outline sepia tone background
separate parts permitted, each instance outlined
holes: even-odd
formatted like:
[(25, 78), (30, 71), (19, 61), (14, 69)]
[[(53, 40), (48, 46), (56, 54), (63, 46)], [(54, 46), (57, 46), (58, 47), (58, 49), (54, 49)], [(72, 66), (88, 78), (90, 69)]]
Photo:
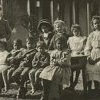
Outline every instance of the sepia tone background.
[[(79, 23), (82, 28), (83, 35), (88, 36), (88, 35), (91, 31), (90, 23), (92, 16), (96, 15), (100, 15), (100, 0), (0, 0), (0, 4), (2, 5), (3, 9), (3, 17), (8, 20), (11, 27), (14, 32), (14, 28), (17, 27), (16, 25), (20, 26), (19, 25), (20, 23), (24, 25), (24, 29), (20, 30), (15, 34), (14, 33), (15, 37), (19, 37), (19, 35), (17, 34), (23, 33), (20, 35), (20, 38), (23, 39), (23, 34), (27, 36), (27, 35), (31, 35), (35, 37), (39, 36), (38, 35), (37, 29), (37, 25), (40, 19), (45, 18), (49, 19), (53, 22), (52, 23), (57, 19), (61, 19), (65, 21), (68, 28), (68, 34), (70, 34), (70, 30), (69, 30), (72, 24)], [(3, 94), (3, 96), (0, 100), (8, 100), (8, 97), (14, 93), (16, 93), (16, 89), (11, 89), (8, 94)], [(82, 86), (82, 81), (81, 74), (79, 80), (77, 87), (76, 85), (76, 90), (79, 90), (78, 94), (80, 94), (83, 89)], [(13, 98), (9, 98), (9, 100), (14, 100)], [(74, 100), (76, 98), (72, 99)], [(97, 98), (93, 99), (95, 100)], [(13, 31), (12, 34), (13, 36)], [(66, 98), (66, 96), (64, 97)], [(64, 99), (66, 100), (68, 99)]]

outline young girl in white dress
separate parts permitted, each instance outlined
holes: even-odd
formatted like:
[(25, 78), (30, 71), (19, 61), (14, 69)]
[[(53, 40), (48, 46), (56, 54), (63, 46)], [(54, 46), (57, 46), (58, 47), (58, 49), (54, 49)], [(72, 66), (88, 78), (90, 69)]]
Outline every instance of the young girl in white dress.
[(88, 38), (87, 41), (85, 49), (85, 54), (88, 55), (88, 62), (86, 68), (87, 85), (87, 89), (90, 90), (92, 89), (92, 83), (94, 83), (94, 87), (97, 91), (99, 89), (100, 81), (100, 16), (94, 16), (92, 19), (92, 24), (94, 31), (90, 33)]
[[(69, 47), (71, 51), (71, 55), (72, 57), (76, 57), (76, 59), (75, 59), (71, 61), (73, 66), (72, 65), (72, 70), (71, 83), (70, 88), (73, 89), (74, 89), (78, 82), (79, 75), (80, 73), (80, 69), (78, 69), (78, 65), (79, 67), (82, 66), (82, 62), (78, 61), (80, 60), (78, 59), (77, 60), (77, 55), (78, 57), (79, 58), (79, 56), (83, 56), (84, 54), (84, 49), (86, 41), (86, 37), (81, 35), (83, 34), (82, 33), (81, 28), (78, 24), (73, 24), (75, 25), (72, 25), (71, 29), (73, 36), (71, 37), (69, 37), (68, 42)], [(73, 75), (76, 70), (76, 76), (74, 81), (73, 79)], [(75, 68), (76, 65), (77, 68)]]

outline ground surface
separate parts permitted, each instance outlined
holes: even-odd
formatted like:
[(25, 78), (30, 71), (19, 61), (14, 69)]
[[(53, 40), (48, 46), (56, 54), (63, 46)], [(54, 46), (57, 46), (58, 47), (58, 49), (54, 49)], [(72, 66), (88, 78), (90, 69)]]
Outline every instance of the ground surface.
[[(91, 93), (94, 93), (87, 96), (83, 94), (83, 89), (82, 80), (81, 73), (79, 79), (79, 80), (77, 85), (75, 91), (70, 91), (72, 90), (66, 89), (64, 90), (62, 96), (62, 100), (100, 100), (100, 94), (99, 96), (96, 92), (95, 94), (94, 91)], [(11, 87), (10, 85), (10, 88), (8, 92), (6, 93), (4, 93), (0, 94), (0, 100), (17, 100), (16, 97), (18, 87), (15, 85), (13, 83)], [(30, 93), (27, 93), (27, 96), (23, 99), (17, 99), (20, 100), (39, 100), (39, 99), (41, 95), (41, 91), (37, 91), (39, 92), (35, 93), (35, 95), (31, 95)]]

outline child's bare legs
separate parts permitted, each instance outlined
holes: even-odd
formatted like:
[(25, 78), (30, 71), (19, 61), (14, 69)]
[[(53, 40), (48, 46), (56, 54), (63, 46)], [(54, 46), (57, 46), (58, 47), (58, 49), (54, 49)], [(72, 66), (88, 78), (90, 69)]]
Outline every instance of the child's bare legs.
[(18, 91), (17, 96), (17, 98), (21, 97), (21, 98), (25, 97), (27, 91), (27, 87), (24, 86), (25, 82), (25, 80), (26, 82), (28, 78), (28, 74), (30, 69), (29, 67), (25, 67), (25, 69), (24, 67), (20, 75), (20, 82)]
[[(79, 74), (80, 74), (80, 70), (72, 70), (72, 74), (70, 80), (71, 83), (70, 88), (73, 89), (74, 89), (78, 82)], [(73, 77), (74, 73), (73, 75), (74, 71), (76, 71), (75, 81), (74, 79), (73, 81), (73, 79), (74, 75)]]
[[(83, 92), (87, 93), (88, 92), (86, 91), (91, 92), (92, 88), (92, 81), (89, 81), (88, 81), (85, 86), (85, 91)], [(94, 86), (97, 93), (99, 89), (99, 82), (97, 81), (93, 81), (94, 83)]]
[(32, 90), (31, 90), (33, 94), (35, 91), (35, 86), (34, 88), (35, 80), (35, 73), (37, 69), (32, 69), (29, 73), (29, 77), (31, 85)]
[(42, 72), (43, 68), (41, 68), (37, 70), (35, 74), (35, 86), (36, 90), (43, 88), (42, 87), (41, 83), (41, 79), (39, 77), (40, 73)]
[(73, 84), (73, 88), (77, 85), (80, 72), (80, 70), (76, 70), (76, 75), (75, 80)]
[(86, 85), (87, 85), (88, 91), (91, 91), (92, 87), (92, 81), (88, 81)]
[(13, 80), (11, 76), (12, 76), (13, 72), (17, 69), (15, 68), (13, 68), (13, 67), (9, 69), (7, 73), (8, 84), (9, 82), (9, 85), (12, 81)]
[(11, 76), (14, 82), (16, 82), (19, 86), (20, 82), (20, 74), (22, 73), (23, 69), (23, 67), (18, 67), (12, 74), (12, 76)]
[(99, 82), (98, 81), (94, 81), (95, 89), (98, 90), (99, 88)]
[(85, 83), (84, 90), (84, 94), (87, 95), (88, 91), (90, 92), (92, 88), (92, 81), (88, 81)]
[(9, 85), (8, 84), (7, 73), (8, 69), (7, 69), (3, 71), (2, 74), (3, 79), (4, 83), (4, 91), (7, 92), (8, 90)]

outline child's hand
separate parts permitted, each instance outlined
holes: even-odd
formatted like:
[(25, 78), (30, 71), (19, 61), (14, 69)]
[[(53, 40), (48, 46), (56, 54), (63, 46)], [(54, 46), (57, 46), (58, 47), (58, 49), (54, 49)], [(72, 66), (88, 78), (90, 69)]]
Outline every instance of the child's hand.
[(40, 67), (40, 62), (38, 60), (34, 62), (32, 64), (33, 67)]
[(60, 64), (56, 61), (54, 61), (54, 66), (58, 66)]
[(26, 60), (29, 60), (30, 59), (30, 55), (28, 53), (26, 56)]
[(10, 63), (12, 64), (16, 63), (16, 61), (13, 57), (11, 60), (10, 58)]
[(95, 61), (90, 57), (89, 56), (88, 61), (90, 65), (94, 65), (95, 63)]
[(11, 60), (15, 58), (13, 57), (7, 58), (8, 62), (9, 61)]
[(80, 53), (81, 52), (77, 52), (76, 55), (79, 55)]
[(84, 55), (84, 51), (83, 50), (79, 53), (83, 55)]

